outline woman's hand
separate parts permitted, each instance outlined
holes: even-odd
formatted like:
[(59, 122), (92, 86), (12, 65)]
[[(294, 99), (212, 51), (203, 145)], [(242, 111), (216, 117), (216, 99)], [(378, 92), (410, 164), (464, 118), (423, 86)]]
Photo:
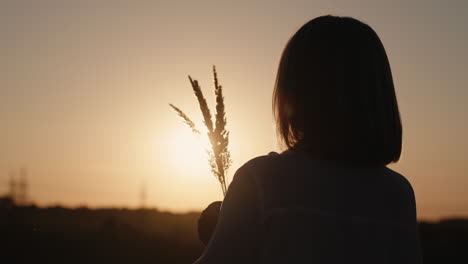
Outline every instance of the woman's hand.
[(217, 223), (220, 210), (222, 202), (221, 201), (217, 201), (212, 203), (202, 212), (200, 217), (198, 221), (198, 232), (199, 238), (203, 243), (206, 247), (212, 235)]

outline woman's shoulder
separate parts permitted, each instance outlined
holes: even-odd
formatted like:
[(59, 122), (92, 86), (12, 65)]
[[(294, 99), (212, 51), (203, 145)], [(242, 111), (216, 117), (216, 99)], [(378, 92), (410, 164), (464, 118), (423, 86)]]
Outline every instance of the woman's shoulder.
[(391, 199), (393, 206), (394, 204), (395, 211), (400, 215), (411, 219), (415, 218), (416, 214), (416, 200), (414, 191), (411, 183), (405, 176), (398, 172), (387, 167), (385, 167), (385, 172), (384, 179), (387, 179), (384, 183), (386, 190), (385, 194), (388, 195), (388, 199)]
[(267, 154), (254, 157), (249, 160), (242, 165), (239, 169), (240, 170), (257, 170), (264, 167), (268, 167), (270, 168), (274, 165), (279, 163), (282, 158), (283, 153), (280, 153), (272, 151)]
[(406, 193), (408, 195), (414, 196), (414, 191), (412, 186), (409, 180), (402, 174), (394, 170), (387, 167), (384, 168), (385, 176), (389, 178), (387, 179), (393, 183), (392, 186), (394, 186), (394, 188), (399, 189), (401, 193), (402, 192)]
[(233, 180), (238, 178), (255, 177), (255, 175), (265, 170), (265, 169), (274, 167), (274, 165), (278, 163), (281, 154), (272, 151), (267, 154), (254, 157), (249, 160), (239, 167), (233, 177)]
[[(282, 176), (284, 176), (286, 172), (290, 172), (292, 167), (297, 167), (300, 157), (289, 151), (284, 151), (280, 153), (273, 151), (252, 158), (246, 162), (239, 168), (233, 178), (249, 178), (254, 180), (258, 186), (263, 186), (264, 184), (273, 185), (278, 181), (281, 181)], [(297, 169), (296, 172), (300, 171), (300, 169)]]

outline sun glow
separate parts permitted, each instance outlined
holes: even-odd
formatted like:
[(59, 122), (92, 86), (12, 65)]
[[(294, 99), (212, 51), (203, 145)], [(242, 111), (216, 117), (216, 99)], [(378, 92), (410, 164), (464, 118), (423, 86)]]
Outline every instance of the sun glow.
[(208, 139), (204, 132), (200, 135), (192, 133), (190, 130), (184, 127), (176, 130), (170, 137), (168, 148), (170, 155), (169, 159), (174, 163), (174, 169), (185, 172), (201, 171), (205, 171), (209, 172), (210, 168), (208, 164), (208, 155), (207, 151), (210, 147)]

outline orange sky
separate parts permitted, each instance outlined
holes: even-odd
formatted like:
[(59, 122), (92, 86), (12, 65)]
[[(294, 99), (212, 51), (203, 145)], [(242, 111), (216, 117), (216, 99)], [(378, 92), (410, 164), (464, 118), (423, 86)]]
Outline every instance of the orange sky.
[(468, 215), (468, 196), (465, 191), (468, 184), (468, 131), (467, 104), (468, 34), (466, 30), (468, 5), (466, 1), (359, 1), (306, 1), (105, 1), (11, 1), (0, 1), (0, 193), (6, 193), (9, 173), (23, 166), (27, 167), (31, 199), (42, 205), (57, 203), (73, 206), (84, 204), (95, 206), (138, 206), (141, 183), (146, 182), (148, 205), (176, 211), (200, 210), (210, 202), (221, 198), (221, 191), (196, 145), (190, 132), (168, 106), (169, 101), (179, 106), (197, 122), (201, 117), (187, 79), (187, 73), (199, 80), (212, 106), (214, 102), (212, 95), (211, 65), (216, 64), (225, 91), (233, 164), (231, 172), (253, 157), (277, 150), (271, 112), (271, 95), (280, 54), (289, 37), (304, 23), (317, 16), (327, 14), (352, 16), (370, 24), (377, 32), (385, 45), (392, 68), (404, 126), (404, 148), (401, 162), (391, 167), (404, 174), (412, 183), (416, 193), (419, 217), (429, 218)]

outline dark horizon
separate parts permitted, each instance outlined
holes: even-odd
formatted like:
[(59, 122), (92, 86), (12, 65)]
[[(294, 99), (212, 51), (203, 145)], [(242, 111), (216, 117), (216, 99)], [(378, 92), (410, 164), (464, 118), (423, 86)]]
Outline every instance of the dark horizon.
[[(69, 263), (80, 263), (99, 260), (100, 263), (190, 263), (201, 254), (203, 247), (196, 232), (196, 224), (200, 213), (175, 214), (149, 209), (139, 209), (131, 210), (114, 208), (104, 209), (88, 209), (82, 208), (72, 209), (57, 207), (43, 208), (23, 207), (7, 208), (2, 200), (0, 204), (0, 231), (2, 235), (0, 242), (5, 253), (2, 258), (19, 263), (41, 262), (54, 263), (63, 263), (64, 258)], [(465, 257), (464, 251), (468, 243), (468, 219), (452, 219), (438, 222), (419, 222), (419, 227), (424, 263), (454, 263)], [(17, 239), (20, 234), (22, 239)]]
[[(53, 0), (35, 1), (4, 1), (0, 3), (1, 62), (0, 87), (0, 193), (6, 193), (11, 176), (18, 179), (20, 167), (26, 167), (29, 194), (40, 206), (59, 202), (71, 207), (86, 203), (92, 206), (119, 205), (131, 207), (139, 207), (141, 186), (146, 185), (146, 204), (177, 212), (202, 209), (207, 204), (222, 197), (217, 181), (212, 176), (203, 149), (206, 140), (195, 138), (167, 105), (173, 103), (181, 107), (202, 128), (198, 106), (193, 97), (187, 74), (197, 78), (211, 106), (213, 102), (211, 67), (215, 63), (225, 94), (233, 164), (229, 173), (229, 180), (237, 168), (253, 157), (280, 150), (276, 140), (271, 111), (271, 100), (279, 56), (290, 36), (296, 29), (311, 18), (326, 14), (347, 15), (358, 18), (372, 26), (381, 38), (390, 59), (403, 125), (403, 150), (400, 162), (389, 166), (406, 176), (414, 187), (419, 217), (433, 219), (455, 215), (468, 216), (468, 197), (465, 190), (468, 185), (468, 118), (466, 104), (468, 93), (462, 84), (468, 82), (465, 64), (468, 59), (468, 34), (466, 30), (468, 2), (462, 1), (411, 3), (407, 1), (364, 1), (357, 6), (347, 1), (313, 1), (297, 0), (286, 3), (273, 3), (264, 1), (227, 3), (204, 1), (182, 3), (171, 1), (131, 1), (66, 2)], [(252, 112), (256, 112), (257, 122), (252, 126)]]

